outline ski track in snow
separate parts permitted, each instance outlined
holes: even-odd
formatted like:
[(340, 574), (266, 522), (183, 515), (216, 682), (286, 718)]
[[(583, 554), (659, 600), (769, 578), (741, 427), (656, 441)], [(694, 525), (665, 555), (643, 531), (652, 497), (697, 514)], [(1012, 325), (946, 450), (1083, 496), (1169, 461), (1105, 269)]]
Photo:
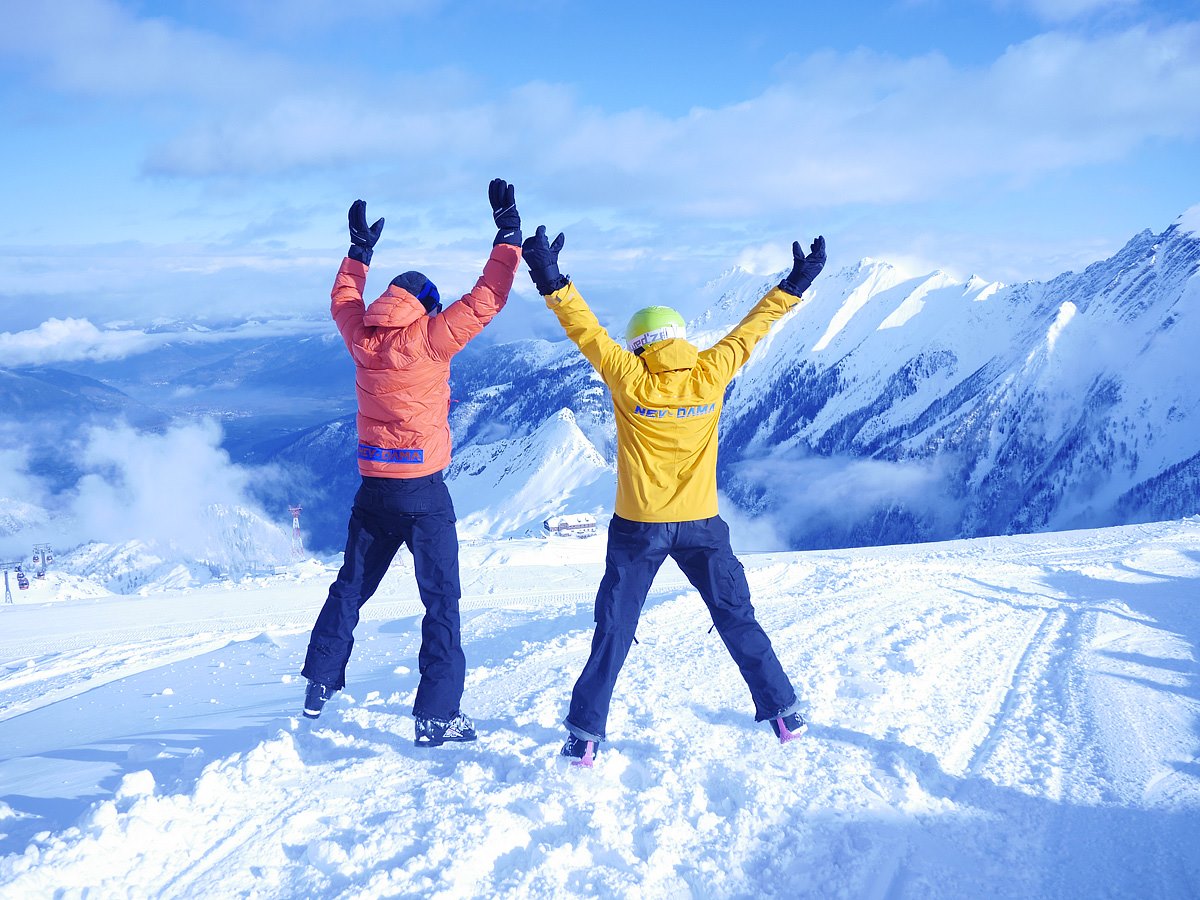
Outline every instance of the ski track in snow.
[(746, 689), (694, 591), (664, 569), (617, 687), (606, 742), (593, 772), (563, 769), (556, 758), (569, 691), (588, 653), (599, 559), (553, 584), (515, 558), (475, 572), (463, 616), (469, 666), (465, 705), (483, 735), (477, 743), (432, 750), (413, 748), (411, 720), (419, 631), (413, 603), (386, 594), (366, 605), (347, 687), (315, 722), (294, 718), (303, 690), (297, 672), (322, 590), (309, 586), (292, 603), (264, 593), (259, 612), (208, 612), (195, 600), (191, 617), (138, 625), (116, 620), (88, 646), (78, 634), (19, 635), (0, 644), (0, 896), (324, 897), (609, 896), (652, 897), (1190, 897), (1200, 895), (1200, 665), (1200, 519), (1145, 526), (886, 548), (743, 556), (760, 620), (808, 707), (810, 732), (786, 747), (753, 719)]

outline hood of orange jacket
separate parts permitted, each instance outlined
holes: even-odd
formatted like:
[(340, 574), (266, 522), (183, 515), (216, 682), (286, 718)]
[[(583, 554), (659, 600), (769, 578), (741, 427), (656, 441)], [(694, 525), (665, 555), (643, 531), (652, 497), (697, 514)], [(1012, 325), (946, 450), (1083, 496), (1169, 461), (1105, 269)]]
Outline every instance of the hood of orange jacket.
[(427, 312), (421, 302), (410, 292), (394, 285), (389, 285), (387, 291), (365, 308), (363, 324), (369, 327), (392, 328), (402, 328), (412, 324), (427, 316)]

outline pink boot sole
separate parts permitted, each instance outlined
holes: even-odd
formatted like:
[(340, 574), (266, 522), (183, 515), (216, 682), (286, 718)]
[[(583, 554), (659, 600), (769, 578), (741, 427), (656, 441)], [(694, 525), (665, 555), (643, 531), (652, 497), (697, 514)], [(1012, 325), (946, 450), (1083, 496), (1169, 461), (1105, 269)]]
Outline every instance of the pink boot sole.
[(578, 767), (593, 768), (594, 762), (594, 751), (595, 743), (587, 740), (583, 757), (570, 763), (572, 767)]
[(800, 737), (807, 729), (807, 724), (803, 723), (796, 731), (791, 731), (785, 726), (782, 716), (775, 720), (779, 730), (779, 739), (781, 744), (785, 744)]

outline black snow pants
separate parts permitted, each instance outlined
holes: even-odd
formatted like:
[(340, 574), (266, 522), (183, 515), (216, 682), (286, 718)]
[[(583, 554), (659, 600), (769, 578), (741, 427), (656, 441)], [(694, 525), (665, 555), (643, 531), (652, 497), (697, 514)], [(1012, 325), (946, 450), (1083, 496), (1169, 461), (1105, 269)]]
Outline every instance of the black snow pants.
[(609, 527), (605, 570), (596, 599), (594, 632), (590, 656), (573, 689), (569, 713), (564, 723), (576, 737), (598, 741), (605, 739), (608, 714), (615, 683), (632, 644), (642, 608), (656, 573), (669, 554), (704, 600), (719, 635), (739, 669), (754, 702), (757, 722), (792, 713), (798, 706), (796, 693), (776, 656), (769, 639), (756, 620), (743, 567), (732, 551), (727, 524), (718, 516), (701, 520), (667, 523), (642, 523), (614, 516)]
[(416, 581), (425, 612), (422, 622), (422, 642), (418, 660), (420, 680), (412, 714), (417, 717), (449, 719), (459, 712), (465, 677), (465, 659), (460, 640), (458, 543), (452, 501), (441, 473), (410, 479), (364, 477), (351, 511), (344, 561), (312, 631), (302, 676), (340, 690), (345, 684), (345, 673), (361, 608), (375, 592), (402, 543), (413, 553)]

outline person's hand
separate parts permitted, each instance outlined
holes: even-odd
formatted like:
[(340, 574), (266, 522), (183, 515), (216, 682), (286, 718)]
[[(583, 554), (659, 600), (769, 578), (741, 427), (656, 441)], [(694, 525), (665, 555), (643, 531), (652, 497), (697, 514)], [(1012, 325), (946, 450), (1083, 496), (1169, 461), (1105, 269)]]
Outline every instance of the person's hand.
[(804, 255), (799, 241), (793, 243), (794, 264), (792, 271), (778, 286), (783, 290), (797, 297), (801, 296), (824, 267), (826, 260), (825, 239), (819, 235), (812, 243), (808, 254)]
[(498, 230), (493, 246), (503, 243), (521, 247), (522, 237), (520, 217), (515, 204), (515, 187), (502, 179), (496, 178), (489, 183), (489, 199), (495, 224)]
[(565, 239), (563, 234), (559, 233), (552, 243), (547, 240), (545, 226), (538, 226), (535, 235), (525, 241), (522, 245), (522, 255), (529, 268), (531, 278), (540, 294), (545, 297), (569, 283), (569, 276), (560, 275), (558, 265), (558, 256), (564, 244)]
[(380, 237), (385, 222), (382, 217), (368, 227), (366, 221), (366, 202), (360, 199), (353, 202), (349, 210), (348, 216), (351, 244), (347, 256), (369, 266), (373, 253), (373, 249)]

